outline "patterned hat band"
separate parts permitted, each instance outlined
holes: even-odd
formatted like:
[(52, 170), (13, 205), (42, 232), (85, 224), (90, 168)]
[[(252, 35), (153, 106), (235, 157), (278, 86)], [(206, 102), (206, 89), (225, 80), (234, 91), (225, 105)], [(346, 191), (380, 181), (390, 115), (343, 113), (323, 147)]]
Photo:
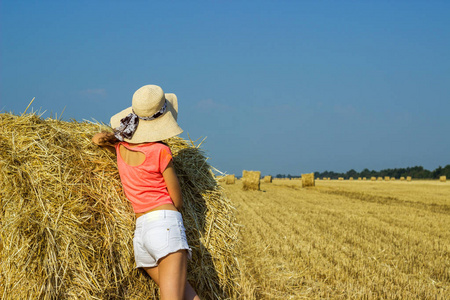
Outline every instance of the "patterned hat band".
[(125, 117), (121, 119), (119, 127), (115, 129), (115, 137), (120, 141), (124, 141), (124, 138), (131, 139), (135, 132), (139, 124), (139, 119), (147, 121), (153, 120), (159, 117), (164, 114), (167, 108), (167, 99), (162, 108), (157, 112), (151, 116), (147, 117), (141, 117), (134, 113), (134, 111)]

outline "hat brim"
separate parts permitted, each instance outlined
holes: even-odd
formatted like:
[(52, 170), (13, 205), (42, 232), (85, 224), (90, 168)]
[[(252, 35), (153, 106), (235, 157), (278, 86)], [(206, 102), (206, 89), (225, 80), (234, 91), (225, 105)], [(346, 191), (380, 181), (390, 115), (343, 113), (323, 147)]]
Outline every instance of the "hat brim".
[[(167, 108), (165, 113), (153, 120), (149, 121), (140, 119), (139, 124), (132, 138), (130, 139), (125, 138), (124, 141), (131, 143), (138, 143), (162, 141), (182, 133), (183, 131), (177, 123), (178, 107), (177, 98), (175, 94), (167, 93), (166, 92), (165, 97), (167, 101)], [(132, 106), (122, 111), (111, 117), (110, 124), (113, 129), (120, 127), (120, 120), (132, 112)]]

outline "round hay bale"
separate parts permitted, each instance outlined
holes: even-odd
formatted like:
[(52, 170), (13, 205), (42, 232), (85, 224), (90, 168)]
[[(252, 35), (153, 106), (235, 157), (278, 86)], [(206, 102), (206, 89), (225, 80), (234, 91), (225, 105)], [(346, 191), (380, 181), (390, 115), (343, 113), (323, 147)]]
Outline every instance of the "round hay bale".
[(444, 176), (440, 176), (440, 182), (446, 182), (446, 178), (447, 179), (445, 175)]
[(411, 176), (407, 176), (406, 180), (407, 182), (411, 182), (412, 181), (412, 177)]
[(261, 172), (259, 171), (249, 171), (243, 170), (242, 182), (243, 184), (243, 190), (260, 190), (260, 182)]
[(235, 184), (235, 175), (233, 174), (229, 175), (228, 174), (225, 178), (225, 183), (228, 184)]
[(264, 177), (263, 182), (266, 183), (272, 183), (272, 176), (270, 175), (268, 175)]
[[(49, 118), (45, 120), (34, 114), (17, 116), (3, 112), (0, 116), (0, 180), (2, 184), (0, 191), (0, 235), (3, 241), (3, 248), (0, 253), (0, 295), (8, 299), (155, 299), (159, 296), (157, 286), (144, 271), (135, 269), (133, 250), (134, 213), (123, 193), (114, 155), (91, 143), (91, 137), (98, 131), (108, 129), (104, 125), (85, 122), (66, 122)], [(235, 255), (237, 231), (233, 207), (224, 196), (201, 150), (180, 138), (173, 138), (166, 141), (171, 148), (184, 199), (183, 215), (188, 241), (193, 251), (193, 259), (188, 266), (188, 279), (202, 299), (234, 298), (238, 286), (234, 281), (239, 271)]]
[(306, 174), (301, 174), (302, 184), (302, 188), (305, 187), (311, 187), (315, 186), (314, 173), (310, 173)]
[(390, 179), (390, 177), (389, 176), (385, 176), (384, 179), (385, 181), (389, 181)]

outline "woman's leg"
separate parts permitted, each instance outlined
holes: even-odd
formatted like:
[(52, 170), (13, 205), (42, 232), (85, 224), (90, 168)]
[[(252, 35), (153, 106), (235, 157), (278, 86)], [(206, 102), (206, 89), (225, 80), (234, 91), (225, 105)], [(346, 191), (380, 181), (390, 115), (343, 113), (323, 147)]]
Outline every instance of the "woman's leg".
[(190, 284), (186, 281), (187, 265), (187, 254), (185, 250), (183, 250), (170, 254), (162, 259), (157, 267), (145, 268), (144, 269), (151, 277), (160, 288), (161, 300), (166, 299), (200, 300), (200, 299)]

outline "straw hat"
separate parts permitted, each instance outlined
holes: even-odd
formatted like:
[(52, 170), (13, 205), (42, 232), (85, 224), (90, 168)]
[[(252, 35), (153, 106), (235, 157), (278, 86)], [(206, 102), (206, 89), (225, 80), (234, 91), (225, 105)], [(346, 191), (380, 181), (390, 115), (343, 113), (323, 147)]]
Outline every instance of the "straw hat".
[(137, 90), (134, 94), (132, 100), (132, 106), (112, 116), (110, 121), (111, 125), (116, 131), (124, 126), (130, 118), (134, 118), (136, 123), (135, 128), (131, 128), (134, 132), (130, 138), (122, 137), (125, 142), (135, 143), (154, 142), (164, 140), (182, 133), (184, 131), (177, 125), (178, 105), (176, 94), (164, 94), (162, 88), (156, 85), (145, 85)]

